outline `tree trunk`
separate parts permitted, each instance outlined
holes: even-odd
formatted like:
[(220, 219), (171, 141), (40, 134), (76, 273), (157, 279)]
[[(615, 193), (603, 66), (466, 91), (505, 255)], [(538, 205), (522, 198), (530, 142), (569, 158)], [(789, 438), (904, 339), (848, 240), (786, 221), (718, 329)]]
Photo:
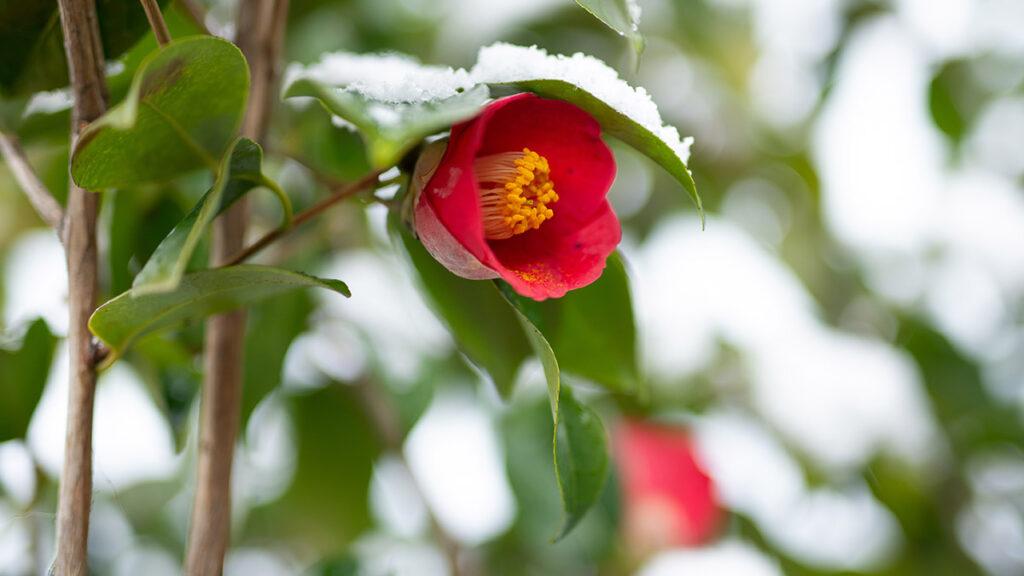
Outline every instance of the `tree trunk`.
[[(204, 365), (205, 369), (200, 424), (200, 448), (197, 480), (185, 572), (191, 576), (220, 576), (230, 537), (231, 498), (230, 487), (234, 448), (239, 425), (246, 315), (244, 310), (211, 318), (207, 324)], [(239, 8), (237, 43), (249, 62), (252, 81), (248, 107), (242, 131), (244, 135), (258, 142), (264, 139), (274, 96), (287, 11), (287, 0), (243, 0)], [(211, 265), (220, 266), (242, 251), (248, 216), (248, 205), (244, 197), (215, 221)]]
[[(99, 197), (72, 184), (69, 193), (64, 230), (69, 288), (69, 327), (68, 340), (70, 375), (66, 439), (57, 513), (57, 554), (54, 568), (56, 576), (87, 576), (87, 545), (92, 489), (92, 422), (96, 378), (94, 352), (87, 322), (95, 307), (97, 290), (97, 262), (96, 217)], [(73, 148), (82, 129), (105, 112), (107, 96), (104, 73), (104, 63), (94, 0), (58, 0), (72, 92), (74, 96), (71, 143)]]

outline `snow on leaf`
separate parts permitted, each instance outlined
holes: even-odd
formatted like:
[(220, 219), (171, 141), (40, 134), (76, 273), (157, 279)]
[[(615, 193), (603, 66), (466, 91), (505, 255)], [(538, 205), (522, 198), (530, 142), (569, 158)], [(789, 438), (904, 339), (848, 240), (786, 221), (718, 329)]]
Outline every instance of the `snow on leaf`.
[(355, 127), (365, 142), (370, 163), (377, 168), (390, 168), (426, 137), (446, 130), (453, 124), (470, 119), (486, 104), (490, 94), (487, 87), (473, 82), (465, 70), (446, 67), (423, 65), (411, 57), (395, 54), (379, 54), (361, 55), (346, 53), (332, 53), (324, 56), (319, 63), (307, 66), (296, 64), (290, 66), (284, 83), (283, 98), (312, 97), (318, 99), (331, 114), (334, 125), (341, 127)]
[(368, 99), (385, 103), (410, 103), (434, 101), (448, 98), (471, 88), (474, 84), (465, 70), (439, 66), (424, 65), (411, 57), (395, 53), (375, 54), (357, 54), (338, 52), (324, 54), (320, 61), (308, 66), (293, 64), (287, 69), (285, 87), (300, 77), (310, 78), (324, 84), (360, 94)]
[(657, 136), (685, 163), (689, 160), (692, 137), (681, 139), (676, 128), (665, 125), (655, 104), (645, 89), (641, 87), (634, 88), (619, 77), (617, 72), (599, 59), (580, 53), (571, 56), (551, 55), (536, 46), (526, 47), (499, 42), (480, 50), (476, 64), (470, 72), (470, 77), (477, 82), (495, 84), (511, 84), (542, 80), (560, 80), (574, 85), (584, 90)]

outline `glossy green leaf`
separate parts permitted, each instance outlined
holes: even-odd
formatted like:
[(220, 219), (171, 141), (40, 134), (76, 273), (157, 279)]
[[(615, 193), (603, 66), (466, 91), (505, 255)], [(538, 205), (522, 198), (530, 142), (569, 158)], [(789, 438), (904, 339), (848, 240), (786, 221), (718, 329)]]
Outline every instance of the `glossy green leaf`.
[(589, 286), (570, 292), (560, 299), (549, 301), (548, 305), (560, 307), (560, 316), (551, 341), (556, 354), (565, 370), (616, 391), (628, 393), (639, 391), (642, 379), (638, 362), (636, 331), (629, 280), (623, 261), (617, 252), (608, 257), (606, 267), (600, 278)]
[(489, 99), (489, 92), (486, 86), (480, 85), (446, 99), (428, 102), (406, 103), (389, 103), (372, 100), (356, 92), (346, 90), (344, 86), (331, 86), (309, 77), (299, 76), (286, 87), (284, 97), (313, 97), (318, 99), (329, 112), (346, 120), (358, 129), (365, 142), (371, 165), (377, 168), (386, 168), (394, 165), (411, 149), (427, 136), (448, 129), (451, 125), (475, 116)]
[(190, 213), (178, 223), (159, 245), (134, 280), (133, 289), (136, 294), (172, 291), (177, 287), (200, 240), (215, 217), (256, 186), (266, 186), (277, 191), (287, 218), (291, 216), (291, 207), (287, 198), (274, 183), (261, 173), (262, 151), (258, 144), (246, 138), (238, 138), (227, 150), (220, 164), (213, 186), (200, 200)]
[(440, 319), (446, 324), (460, 348), (468, 358), (489, 374), (500, 394), (506, 398), (511, 395), (517, 371), (522, 362), (530, 353), (530, 346), (523, 334), (515, 314), (508, 306), (492, 283), (467, 280), (456, 276), (441, 266), (409, 231), (392, 217), (389, 222), (391, 232), (396, 244), (402, 246), (423, 290), (424, 295)]
[(170, 179), (186, 171), (201, 167), (217, 170), (220, 159), (234, 138), (241, 122), (248, 94), (249, 80), (248, 67), (240, 51), (231, 43), (215, 37), (204, 36), (178, 40), (150, 54), (135, 73), (130, 91), (124, 101), (112, 108), (84, 131), (72, 155), (71, 172), (76, 183), (86, 189), (95, 190)]
[(577, 401), (570, 387), (561, 386), (554, 449), (554, 457), (565, 516), (565, 520), (556, 539), (562, 538), (571, 531), (600, 497), (609, 472), (609, 460), (606, 431), (598, 414), (591, 408)]
[(32, 323), (25, 334), (18, 350), (7, 350), (0, 348), (0, 398), (0, 442), (24, 437), (33, 414), (44, 389), (52, 361), (56, 340), (43, 320), (39, 319)]
[[(57, 0), (0, 0), (0, 94), (7, 95), (24, 94), (63, 87), (69, 82)], [(131, 47), (149, 31), (148, 21), (137, 0), (98, 0), (96, 4), (103, 54), (108, 60), (116, 58)], [(160, 4), (168, 4), (167, 0), (160, 0)]]
[(577, 4), (589, 12), (607, 26), (629, 40), (632, 47), (638, 55), (643, 52), (645, 45), (644, 37), (640, 33), (638, 29), (640, 17), (639, 5), (636, 0), (576, 0)]
[(621, 140), (657, 163), (681, 184), (697, 208), (703, 223), (704, 215), (703, 204), (691, 174), (684, 160), (661, 138), (653, 132), (580, 87), (563, 80), (538, 78), (529, 80), (509, 82), (513, 85), (546, 98), (558, 99), (572, 103), (591, 114), (601, 125), (604, 132)]
[(136, 275), (168, 233), (187, 213), (176, 197), (175, 191), (160, 186), (145, 190), (120, 190), (108, 195), (107, 201), (111, 206), (109, 222), (109, 244), (107, 262), (110, 272), (109, 294), (117, 294), (129, 290)]
[(246, 306), (287, 291), (307, 287), (322, 287), (346, 296), (351, 295), (348, 288), (342, 281), (317, 278), (296, 272), (263, 266), (241, 265), (232, 267), (199, 271), (184, 276), (176, 290), (170, 292), (137, 294), (133, 289), (101, 305), (93, 314), (89, 321), (90, 330), (110, 348), (110, 354), (106, 361), (107, 366), (121, 355), (132, 342), (144, 334), (191, 319), (196, 319)]
[(518, 306), (544, 335), (554, 351), (562, 370), (589, 380), (612, 391), (623, 393), (634, 393), (638, 391), (641, 380), (637, 357), (636, 332), (628, 277), (620, 254), (614, 253), (608, 258), (606, 268), (599, 279), (586, 287), (568, 292), (564, 297), (540, 302), (522, 298), (518, 298)]
[(600, 496), (609, 472), (609, 461), (606, 432), (599, 416), (590, 408), (578, 402), (569, 387), (562, 383), (558, 360), (550, 344), (531, 319), (532, 311), (523, 306), (526, 300), (515, 294), (507, 284), (499, 283), (502, 293), (514, 310), (543, 368), (546, 379), (554, 424), (553, 455), (558, 485), (564, 513), (562, 525), (554, 537), (556, 541), (566, 536), (579, 522)]

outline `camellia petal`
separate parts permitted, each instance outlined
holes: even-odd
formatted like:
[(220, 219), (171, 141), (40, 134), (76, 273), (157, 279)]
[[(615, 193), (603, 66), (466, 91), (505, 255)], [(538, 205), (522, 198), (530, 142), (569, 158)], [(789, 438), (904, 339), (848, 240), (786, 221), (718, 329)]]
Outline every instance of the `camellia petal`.
[(600, 277), (609, 254), (614, 251), (621, 239), (621, 230), (618, 220), (609, 203), (605, 201), (590, 221), (575, 227), (563, 226), (564, 230), (556, 228), (557, 218), (535, 232), (492, 243), (492, 248), (500, 265), (495, 269), (519, 294), (539, 300), (549, 297), (555, 298), (563, 296), (567, 291), (590, 284)]
[(709, 540), (717, 530), (721, 519), (721, 512), (712, 480), (701, 467), (686, 431), (681, 428), (641, 421), (629, 420), (619, 425), (615, 434), (616, 459), (621, 479), (626, 515), (625, 527), (627, 540), (636, 555), (644, 556), (660, 549), (701, 544)]
[(451, 272), (469, 279), (503, 278), (520, 294), (539, 300), (559, 296), (595, 281), (601, 274), (607, 258), (621, 240), (620, 224), (605, 197), (615, 176), (614, 157), (601, 139), (599, 123), (579, 108), (563, 101), (542, 99), (531, 94), (519, 94), (492, 102), (478, 117), (454, 127), (442, 158), (418, 163), (414, 181), (426, 181), (415, 201), (415, 225), (418, 236), (430, 253)]

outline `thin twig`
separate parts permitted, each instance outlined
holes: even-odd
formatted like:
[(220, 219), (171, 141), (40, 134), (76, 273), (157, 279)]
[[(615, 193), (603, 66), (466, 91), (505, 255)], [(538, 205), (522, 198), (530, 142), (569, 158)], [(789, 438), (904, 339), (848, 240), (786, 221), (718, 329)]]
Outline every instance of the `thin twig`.
[(159, 4), (154, 0), (139, 0), (146, 14), (147, 19), (159, 45), (164, 46), (168, 44), (171, 40), (171, 36), (165, 22)]
[(453, 576), (468, 576), (476, 571), (462, 564), (461, 560), (464, 555), (458, 541), (447, 532), (431, 507), (420, 484), (406, 458), (403, 451), (404, 437), (399, 420), (398, 411), (390, 399), (377, 388), (378, 384), (366, 379), (361, 379), (354, 384), (359, 399), (379, 438), (387, 449), (394, 454), (407, 473), (419, 498), (424, 504), (431, 532), (448, 559)]
[[(235, 442), (240, 419), (244, 339), (246, 320), (245, 311), (239, 311), (213, 317), (208, 321), (204, 349), (205, 368), (200, 419), (200, 446), (196, 490), (189, 533), (185, 572), (189, 576), (220, 576), (230, 537), (231, 476)], [(283, 46), (289, 0), (248, 0), (240, 4), (237, 43), (249, 63), (252, 81), (248, 106), (242, 129), (245, 136), (262, 143), (267, 131)], [(215, 221), (211, 258), (213, 266), (221, 265), (242, 249), (248, 217), (247, 199), (242, 198)]]
[(314, 218), (335, 204), (364, 190), (376, 185), (381, 171), (374, 171), (359, 180), (339, 188), (336, 192), (314, 204), (309, 208), (295, 215), (289, 227), (280, 227), (268, 233), (251, 245), (230, 258), (224, 266), (231, 266), (236, 265), (248, 259), (269, 245), (290, 232), (302, 224)]
[[(84, 576), (88, 574), (87, 543), (92, 490), (92, 430), (96, 377), (88, 320), (94, 309), (98, 290), (98, 264), (96, 227), (98, 196), (71, 183), (64, 226), (64, 240), (67, 264), (69, 317), (68, 344), (70, 363), (70, 376), (65, 449), (58, 503), (54, 573), (58, 576)], [(70, 81), (74, 99), (71, 134), (71, 150), (75, 145), (82, 130), (105, 111), (107, 99), (102, 46), (94, 0), (58, 0), (59, 10)]]
[(62, 235), (61, 229), (63, 225), (63, 209), (43, 183), (30, 165), (24, 151), (15, 135), (0, 131), (0, 151), (26, 196), (31, 204), (43, 221), (57, 231), (58, 237)]
[(199, 31), (209, 36), (214, 35), (206, 25), (206, 9), (193, 1), (195, 0), (175, 0), (175, 4), (182, 9)]

